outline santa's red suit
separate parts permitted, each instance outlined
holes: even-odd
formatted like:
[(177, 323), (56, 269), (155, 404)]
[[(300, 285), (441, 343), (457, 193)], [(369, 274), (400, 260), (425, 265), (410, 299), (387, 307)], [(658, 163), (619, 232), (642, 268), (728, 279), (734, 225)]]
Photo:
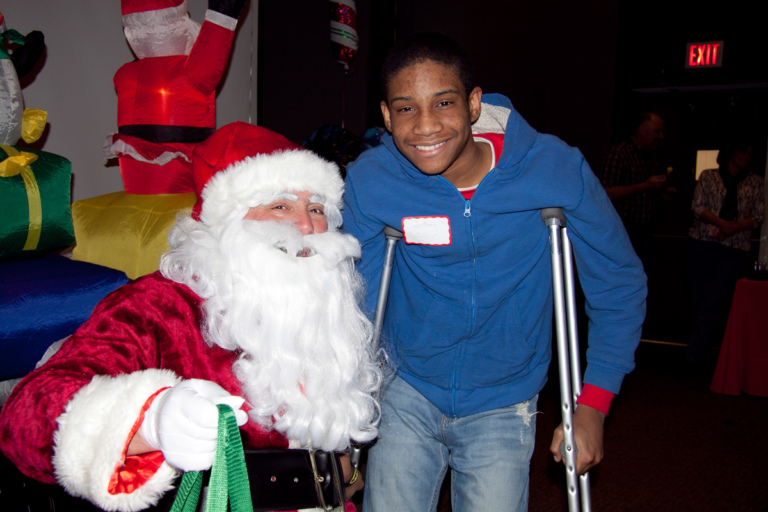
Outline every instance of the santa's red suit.
[[(232, 366), (239, 354), (206, 344), (201, 335), (201, 299), (188, 288), (154, 273), (119, 288), (98, 305), (91, 317), (47, 364), (26, 377), (9, 398), (0, 417), (0, 449), (27, 475), (43, 482), (60, 484), (72, 494), (84, 497), (104, 508), (126, 510), (146, 507), (166, 491), (179, 473), (163, 462), (160, 452), (126, 460), (124, 453), (148, 397), (161, 388), (172, 386), (181, 380), (196, 378), (216, 382), (233, 395), (242, 396), (241, 385), (233, 373)], [(275, 447), (288, 448), (286, 437), (276, 431), (266, 433), (252, 420), (240, 429), (245, 448)]]
[[(43, 482), (60, 484), (72, 495), (82, 497), (107, 510), (140, 510), (156, 503), (180, 473), (165, 461), (162, 450), (135, 456), (126, 456), (128, 445), (142, 426), (143, 417), (159, 392), (193, 378), (216, 383), (234, 397), (247, 397), (232, 367), (242, 353), (240, 348), (229, 350), (205, 341), (201, 326), (205, 325), (203, 300), (186, 285), (166, 278), (158, 272), (131, 282), (106, 297), (95, 309), (90, 319), (64, 343), (59, 351), (42, 366), (28, 375), (16, 386), (0, 412), (0, 449), (24, 474)], [(304, 151), (293, 151), (297, 146), (274, 132), (242, 122), (224, 126), (197, 148), (195, 155), (196, 183), (199, 200), (192, 214), (193, 221), (220, 229), (229, 218), (242, 219), (251, 206), (282, 191), (305, 190), (326, 198), (329, 226), (338, 229), (343, 185), (336, 166)], [(245, 449), (288, 448), (288, 439), (276, 429), (267, 431), (251, 418), (239, 428)], [(245, 162), (239, 162), (250, 155), (259, 155)], [(369, 434), (375, 437), (375, 423)], [(241, 409), (250, 411), (247, 402)]]

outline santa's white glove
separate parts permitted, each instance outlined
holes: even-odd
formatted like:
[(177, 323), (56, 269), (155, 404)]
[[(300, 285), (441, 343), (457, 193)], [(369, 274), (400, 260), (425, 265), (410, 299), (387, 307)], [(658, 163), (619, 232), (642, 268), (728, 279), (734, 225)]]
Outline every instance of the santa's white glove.
[(227, 404), (234, 410), (238, 426), (244, 425), (247, 421), (247, 413), (240, 408), (245, 400), (241, 397), (232, 395), (216, 383), (207, 380), (191, 379), (182, 382), (160, 393), (151, 404), (140, 427), (139, 432), (149, 446), (162, 452), (165, 459), (169, 464), (183, 471), (201, 471), (209, 469), (214, 462), (218, 428), (218, 413), (217, 404)]

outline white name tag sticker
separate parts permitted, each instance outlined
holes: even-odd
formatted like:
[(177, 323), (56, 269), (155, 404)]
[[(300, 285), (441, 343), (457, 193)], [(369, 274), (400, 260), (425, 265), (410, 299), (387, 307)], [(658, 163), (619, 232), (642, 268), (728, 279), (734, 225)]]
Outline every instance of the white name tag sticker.
[(442, 246), (451, 244), (451, 235), (449, 218), (445, 216), (437, 216), (433, 217), (407, 217), (402, 219), (402, 224), (404, 240), (406, 244), (429, 245)]

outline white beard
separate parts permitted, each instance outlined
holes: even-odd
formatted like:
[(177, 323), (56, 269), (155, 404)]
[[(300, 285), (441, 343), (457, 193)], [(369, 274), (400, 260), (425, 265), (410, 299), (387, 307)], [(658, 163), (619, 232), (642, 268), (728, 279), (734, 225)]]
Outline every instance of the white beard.
[[(167, 278), (187, 285), (204, 300), (205, 321), (202, 330), (206, 341), (226, 349), (243, 351), (233, 367), (252, 410), (250, 417), (267, 429), (274, 428), (302, 446), (326, 450), (345, 450), (351, 441), (367, 442), (377, 435), (378, 405), (374, 397), (381, 383), (381, 373), (371, 341), (373, 327), (359, 308), (363, 285), (352, 260), (360, 256), (360, 245), (351, 236), (333, 232), (303, 236), (293, 227), (280, 223), (236, 219), (217, 230), (187, 217), (178, 220), (169, 239), (173, 249), (162, 257), (161, 270)], [(312, 252), (310, 257), (297, 256), (306, 248)]]

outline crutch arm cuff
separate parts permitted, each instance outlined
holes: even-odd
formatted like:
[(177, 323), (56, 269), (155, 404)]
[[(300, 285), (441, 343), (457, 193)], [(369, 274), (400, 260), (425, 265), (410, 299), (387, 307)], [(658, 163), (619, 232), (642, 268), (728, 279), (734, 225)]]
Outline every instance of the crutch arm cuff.
[(584, 404), (608, 415), (611, 404), (615, 394), (611, 392), (590, 384), (584, 384), (582, 391), (577, 400), (577, 404)]

